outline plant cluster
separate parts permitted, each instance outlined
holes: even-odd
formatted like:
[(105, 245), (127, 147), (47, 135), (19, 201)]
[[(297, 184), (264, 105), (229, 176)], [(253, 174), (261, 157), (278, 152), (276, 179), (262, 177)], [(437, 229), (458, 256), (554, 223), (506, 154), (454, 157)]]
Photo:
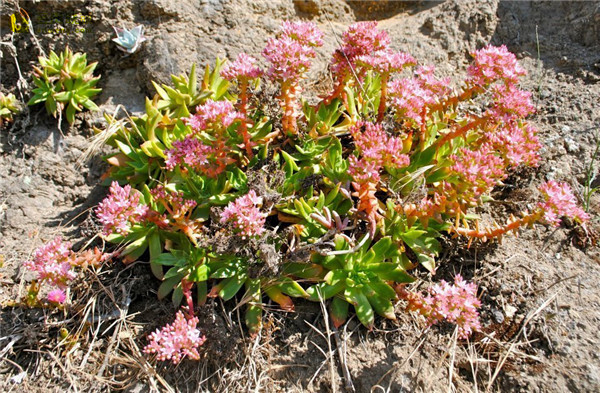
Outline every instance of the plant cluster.
[(12, 122), (13, 120), (13, 115), (18, 113), (20, 110), (20, 104), (18, 100), (14, 94), (5, 94), (0, 92), (0, 127), (5, 123)]
[(94, 111), (99, 109), (92, 99), (102, 90), (94, 87), (101, 77), (93, 77), (93, 72), (96, 67), (97, 63), (87, 64), (87, 54), (73, 53), (68, 47), (62, 52), (58, 54), (51, 50), (49, 57), (39, 57), (39, 67), (35, 66), (33, 80), (37, 88), (33, 89), (34, 95), (27, 104), (32, 105), (44, 102), (47, 112), (55, 117), (64, 113), (69, 124), (73, 124), (75, 113), (86, 109)]
[(113, 38), (113, 42), (114, 42), (118, 45), (117, 48), (122, 51), (131, 54), (135, 53), (146, 39), (143, 34), (143, 25), (139, 25), (129, 30), (124, 28), (120, 28), (113, 26), (114, 31), (117, 35), (117, 38)]
[(23, 303), (29, 307), (45, 305), (38, 300), (38, 294), (41, 288), (39, 284), (45, 283), (50, 289), (46, 297), (47, 304), (57, 306), (63, 304), (67, 298), (66, 291), (71, 283), (78, 275), (77, 269), (80, 269), (89, 267), (96, 268), (112, 257), (112, 255), (103, 253), (96, 249), (73, 252), (71, 242), (64, 242), (60, 236), (57, 237), (35, 251), (33, 255), (33, 259), (24, 263), (24, 266), (29, 270), (36, 273), (37, 277), (32, 283), (25, 299), (23, 299)]
[(422, 294), (410, 292), (403, 290), (399, 295), (408, 301), (407, 310), (417, 312), (426, 317), (429, 326), (433, 325), (444, 320), (457, 324), (457, 337), (465, 339), (469, 337), (473, 331), (480, 329), (479, 317), (477, 309), (481, 304), (476, 295), (477, 288), (475, 284), (464, 281), (461, 275), (456, 275), (452, 286), (442, 279), (440, 283), (429, 288), (427, 295), (423, 296)]
[[(394, 306), (401, 297), (409, 301), (409, 308), (424, 315), (430, 325), (444, 319), (457, 324), (462, 339), (478, 326), (476, 287), (457, 277), (453, 286), (444, 282), (432, 288), (427, 296), (409, 292), (405, 284), (415, 281), (411, 271), (420, 265), (434, 274), (442, 233), (487, 241), (536, 222), (556, 224), (564, 214), (581, 223), (588, 219), (567, 185), (551, 181), (540, 188), (544, 198), (536, 207), (491, 228), (482, 228), (472, 210), (490, 199), (489, 192), (517, 167), (537, 165), (540, 145), (534, 128), (526, 119), (534, 110), (529, 93), (518, 88), (518, 78), (526, 74), (506, 47), (488, 46), (472, 53), (474, 60), (463, 83), (452, 89), (448, 80), (437, 78), (433, 66), (418, 66), (412, 55), (391, 51), (389, 36), (372, 22), (357, 22), (343, 34), (341, 47), (332, 55), (333, 90), (315, 105), (309, 105), (302, 95), (302, 81), (322, 41), (322, 34), (313, 23), (285, 22), (276, 38), (270, 39), (262, 53), (269, 67), (263, 71), (255, 58), (243, 53), (230, 63), (218, 60), (214, 69), (207, 68), (199, 85), (194, 66), (188, 76), (173, 77), (173, 87), (155, 85), (158, 95), (146, 101), (146, 113), (123, 124), (108, 116), (108, 143), (119, 151), (107, 157), (110, 193), (96, 210), (106, 241), (124, 246), (119, 251), (125, 262), (148, 256), (153, 273), (162, 281), (158, 290), (159, 299), (171, 294), (175, 306), (185, 301), (185, 312), (179, 312), (174, 323), (151, 335), (146, 352), (177, 362), (186, 356), (198, 359), (197, 348), (202, 342), (193, 308), (212, 296), (228, 300), (236, 296), (246, 306), (245, 321), (251, 333), (260, 331), (264, 301), (268, 298), (288, 312), (294, 309), (293, 297), (329, 302), (330, 314), (336, 327), (345, 321), (352, 305), (359, 320), (370, 329), (377, 314), (395, 320)], [(268, 101), (258, 99), (262, 83), (276, 83), (281, 113), (274, 115)]]

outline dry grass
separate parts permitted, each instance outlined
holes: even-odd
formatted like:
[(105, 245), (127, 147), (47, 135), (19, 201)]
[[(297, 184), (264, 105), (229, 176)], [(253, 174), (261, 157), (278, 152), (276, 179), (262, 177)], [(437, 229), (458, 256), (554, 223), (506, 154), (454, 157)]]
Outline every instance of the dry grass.
[[(267, 313), (265, 327), (261, 334), (249, 338), (241, 327), (240, 309), (236, 307), (228, 311), (219, 300), (214, 306), (216, 317), (221, 318), (242, 340), (231, 362), (215, 362), (208, 358), (201, 362), (184, 361), (178, 366), (155, 362), (142, 353), (143, 332), (149, 328), (138, 321), (138, 315), (149, 310), (130, 312), (131, 292), (137, 280), (134, 264), (120, 269), (108, 267), (94, 274), (90, 272), (86, 278), (73, 288), (72, 296), (74, 300), (69, 316), (56, 311), (13, 309), (13, 328), (1, 333), (0, 365), (7, 380), (4, 390), (29, 388), (36, 392), (35, 380), (43, 379), (49, 388), (59, 386), (74, 392), (86, 391), (125, 390), (141, 385), (153, 391), (229, 391), (233, 392), (292, 391), (295, 381), (283, 381), (273, 376), (287, 368), (312, 367), (298, 363), (284, 364), (276, 354), (283, 349), (276, 338), (278, 327), (286, 324), (280, 313)], [(493, 334), (486, 334), (478, 342), (458, 343), (455, 331), (448, 339), (445, 350), (440, 352), (434, 374), (425, 379), (433, 382), (445, 375), (448, 392), (471, 390), (488, 392), (497, 391), (497, 379), (507, 364), (520, 361), (537, 362), (541, 360), (527, 351), (532, 342), (527, 338), (529, 325), (556, 298), (556, 292), (523, 319), (518, 332), (509, 341), (502, 341)], [(314, 353), (322, 356), (316, 368), (302, 385), (307, 389), (318, 390), (316, 381), (326, 381), (331, 392), (355, 392), (349, 349), (356, 345), (347, 323), (338, 330), (331, 327), (325, 303), (321, 301), (321, 312), (314, 323), (304, 321), (309, 329), (306, 339)], [(404, 373), (415, 369), (409, 362), (423, 351), (435, 333), (430, 329), (420, 330), (418, 320), (411, 317), (412, 321), (404, 319), (399, 327), (406, 331), (407, 326), (415, 333), (411, 353), (381, 375), (378, 382), (372, 386), (371, 392), (392, 392)], [(470, 384), (456, 368), (469, 369), (472, 376)], [(62, 341), (55, 333), (65, 328), (70, 334)], [(429, 391), (435, 386), (425, 383), (420, 391)], [(26, 375), (20, 385), (8, 382), (22, 377)], [(39, 319), (31, 325), (32, 314), (37, 314)], [(32, 328), (41, 330), (32, 336)], [(393, 338), (387, 345), (396, 345)], [(414, 375), (422, 380), (424, 376)]]
[[(304, 320), (307, 330), (302, 332), (311, 361), (305, 364), (295, 358), (280, 330), (290, 323), (278, 309), (265, 304), (265, 326), (261, 333), (252, 337), (247, 335), (242, 323), (241, 310), (246, 302), (243, 297), (232, 307), (217, 299), (205, 307), (210, 310), (203, 326), (208, 325), (210, 320), (223, 322), (215, 325), (217, 335), (228, 331), (237, 340), (233, 351), (226, 359), (214, 357), (209, 350), (201, 362), (185, 361), (176, 366), (166, 363), (157, 363), (142, 352), (145, 333), (159, 326), (157, 310), (164, 309), (164, 318), (169, 318), (170, 311), (151, 297), (145, 296), (135, 287), (150, 277), (140, 262), (126, 266), (117, 263), (89, 272), (72, 287), (69, 313), (52, 310), (4, 309), (0, 339), (0, 371), (7, 380), (0, 387), (7, 391), (62, 389), (75, 392), (125, 390), (142, 386), (152, 391), (170, 392), (189, 391), (209, 392), (316, 391), (324, 387), (333, 392), (356, 392), (354, 381), (359, 377), (355, 350), (372, 339), (352, 337), (355, 332), (364, 332), (364, 328), (351, 319), (339, 329), (332, 328), (325, 302), (320, 302), (320, 313), (310, 322)], [(400, 314), (390, 333), (401, 332), (411, 340), (410, 349), (398, 362), (380, 372), (370, 392), (395, 392), (399, 384), (413, 386), (416, 391), (429, 391), (440, 388), (439, 379), (446, 380), (446, 391), (497, 391), (503, 370), (518, 362), (538, 363), (542, 360), (531, 353), (530, 326), (552, 302), (557, 297), (555, 292), (522, 319), (516, 332), (507, 338), (494, 332), (483, 334), (474, 342), (460, 343), (455, 333), (440, 337), (439, 328), (423, 329), (423, 320), (410, 314)], [(400, 344), (400, 338), (383, 330), (375, 330), (375, 334), (386, 334), (377, 338), (390, 347)], [(432, 368), (419, 373), (412, 361), (423, 362), (423, 353), (436, 354), (436, 359), (427, 359)], [(480, 276), (482, 280), (493, 275), (509, 262), (511, 258)], [(142, 295), (144, 308), (131, 309), (132, 299)], [(297, 376), (299, 370), (304, 379), (298, 381), (282, 378), (288, 370)], [(22, 276), (19, 282), (19, 297), (26, 292)], [(282, 354), (287, 349), (292, 359), (288, 362), (283, 359)], [(59, 335), (62, 328), (69, 334), (62, 340)], [(148, 282), (146, 288), (155, 288), (154, 283)], [(545, 289), (555, 288), (556, 282)], [(351, 330), (352, 321), (357, 326)]]

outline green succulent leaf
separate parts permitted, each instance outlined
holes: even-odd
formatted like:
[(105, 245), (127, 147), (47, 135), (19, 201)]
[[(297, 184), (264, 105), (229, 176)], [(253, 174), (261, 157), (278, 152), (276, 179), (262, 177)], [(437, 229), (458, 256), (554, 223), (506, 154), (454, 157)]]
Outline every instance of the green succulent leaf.
[[(33, 82), (39, 87), (34, 90), (35, 95), (29, 100), (28, 105), (34, 105), (45, 101), (46, 111), (56, 117), (57, 112), (65, 109), (65, 117), (70, 124), (74, 123), (76, 113), (84, 108), (91, 110), (98, 110), (97, 105), (92, 100), (102, 89), (94, 88), (100, 77), (93, 78), (93, 73), (97, 63), (87, 64), (86, 54), (74, 53), (67, 48), (58, 55), (52, 51), (48, 57), (39, 57), (40, 68), (36, 68), (36, 75)], [(60, 107), (57, 102), (63, 103)]]
[(357, 315), (362, 324), (368, 328), (372, 328), (374, 321), (374, 314), (373, 309), (368, 299), (365, 295), (360, 289), (352, 287), (347, 287), (344, 293), (344, 296), (347, 302), (351, 303), (354, 307)]
[(219, 296), (226, 301), (230, 299), (235, 296), (246, 280), (246, 274), (225, 279), (222, 287), (219, 292)]
[(346, 320), (348, 316), (349, 307), (349, 303), (343, 299), (339, 297), (335, 297), (332, 301), (330, 307), (330, 315), (335, 326), (338, 327), (342, 325)]
[[(150, 257), (150, 263), (152, 272), (158, 279), (162, 279), (163, 273), (162, 264), (158, 263), (157, 260), (161, 255), (162, 248), (160, 238), (158, 231), (154, 231), (148, 236), (148, 241)], [(170, 255), (169, 253), (165, 255)]]

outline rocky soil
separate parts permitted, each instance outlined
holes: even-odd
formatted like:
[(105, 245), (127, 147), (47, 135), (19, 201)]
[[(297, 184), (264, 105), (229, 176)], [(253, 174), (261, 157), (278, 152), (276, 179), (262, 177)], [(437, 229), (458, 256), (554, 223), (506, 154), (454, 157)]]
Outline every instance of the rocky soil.
[[(594, 195), (588, 208), (593, 218), (586, 231), (567, 225), (557, 229), (538, 226), (500, 244), (472, 245), (449, 238), (436, 279), (449, 279), (456, 271), (479, 284), (484, 329), (469, 343), (453, 341), (452, 330), (442, 326), (424, 330), (423, 323), (398, 309), (398, 322), (379, 320), (371, 333), (352, 320), (329, 338), (320, 305), (300, 302), (294, 315), (272, 310), (262, 336), (253, 340), (243, 331), (235, 305), (213, 302), (200, 310), (207, 341), (203, 362), (186, 361), (175, 368), (168, 364), (150, 364), (138, 355), (146, 334), (174, 315), (170, 303), (155, 301), (157, 285), (143, 264), (126, 267), (116, 263), (101, 278), (121, 284), (116, 303), (124, 313), (116, 325), (92, 319), (80, 342), (67, 348), (58, 343), (57, 313), (2, 307), (0, 330), (0, 391), (105, 391), (119, 389), (134, 391), (304, 391), (409, 392), (454, 391), (595, 392), (600, 390), (599, 330), (600, 326), (599, 253), (594, 243), (599, 226), (600, 200)], [(585, 182), (595, 178), (596, 170), (589, 171), (600, 132), (600, 2), (500, 1), (286, 1), (149, 0), (145, 1), (6, 1), (1, 4), (1, 52), (0, 89), (28, 101), (31, 87), (31, 70), (42, 51), (61, 50), (66, 44), (99, 63), (101, 95), (97, 102), (102, 110), (112, 114), (119, 104), (132, 113), (143, 110), (144, 97), (155, 95), (150, 80), (168, 83), (170, 75), (187, 72), (192, 63), (212, 64), (217, 56), (232, 58), (243, 51), (257, 56), (283, 19), (312, 19), (327, 35), (306, 87), (316, 92), (328, 84), (327, 62), (343, 30), (355, 20), (376, 20), (391, 34), (393, 46), (437, 67), (440, 74), (459, 80), (465, 74), (470, 52), (489, 43), (509, 46), (529, 73), (523, 87), (533, 92), (537, 113), (532, 119), (545, 146), (539, 168), (514, 174), (494, 195), (497, 200), (487, 214), (499, 216), (525, 208), (536, 200), (536, 185), (547, 179), (565, 180), (583, 197)], [(21, 297), (30, 278), (20, 266), (38, 246), (60, 233), (81, 247), (96, 230), (90, 209), (103, 199), (101, 150), (88, 157), (92, 127), (105, 124), (100, 113), (79, 115), (75, 125), (59, 129), (43, 108), (29, 107), (12, 124), (0, 130), (0, 303)], [(9, 16), (21, 5), (35, 21), (36, 15), (84, 13), (92, 16), (83, 33), (11, 33)], [(112, 42), (112, 25), (130, 27), (143, 24), (148, 40), (137, 54), (125, 57)]]

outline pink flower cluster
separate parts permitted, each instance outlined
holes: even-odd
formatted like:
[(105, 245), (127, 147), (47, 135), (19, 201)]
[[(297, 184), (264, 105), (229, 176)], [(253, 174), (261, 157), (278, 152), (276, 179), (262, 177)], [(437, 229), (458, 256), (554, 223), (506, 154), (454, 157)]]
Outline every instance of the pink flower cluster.
[(259, 206), (262, 202), (262, 198), (258, 197), (254, 190), (250, 190), (247, 194), (230, 203), (224, 210), (221, 216), (220, 223), (232, 223), (235, 230), (239, 232), (243, 239), (260, 235), (264, 232), (264, 225), (267, 214), (260, 212)]
[(165, 151), (167, 157), (165, 160), (165, 165), (167, 170), (173, 170), (177, 165), (185, 164), (192, 168), (198, 170), (208, 163), (207, 157), (213, 152), (213, 148), (205, 144), (193, 135), (188, 135), (184, 140), (172, 142), (173, 148)]
[(66, 295), (64, 291), (64, 290), (60, 289), (55, 289), (49, 292), (47, 296), (47, 300), (52, 303), (59, 304), (60, 304), (64, 303), (66, 299)]
[(503, 45), (499, 47), (489, 45), (471, 54), (474, 58), (474, 62), (468, 69), (469, 78), (468, 83), (481, 87), (491, 84), (497, 81), (502, 81), (508, 84), (513, 84), (517, 83), (520, 76), (526, 75), (526, 72), (518, 63), (515, 55), (508, 51), (507, 47)]
[(282, 26), (282, 30), (279, 37), (269, 39), (266, 46), (263, 51), (263, 56), (272, 64), (266, 73), (272, 80), (281, 81), (296, 82), (310, 66), (310, 60), (317, 55), (312, 47), (321, 46), (323, 33), (319, 30), (314, 23), (308, 22), (284, 22)]
[(391, 105), (395, 109), (398, 116), (407, 118), (412, 120), (419, 126), (423, 124), (427, 110), (427, 106), (434, 104), (449, 93), (449, 79), (447, 78), (440, 80), (434, 77), (434, 66), (426, 66), (424, 67), (418, 67), (415, 71), (416, 77), (412, 78), (403, 78), (395, 80), (390, 83), (389, 90)]
[(569, 185), (565, 183), (559, 183), (553, 180), (550, 180), (539, 188), (544, 197), (545, 202), (539, 203), (539, 207), (543, 210), (544, 214), (543, 219), (548, 223), (557, 226), (560, 224), (560, 217), (565, 216), (576, 220), (579, 222), (586, 222), (590, 217), (586, 212), (578, 206), (577, 201)]
[(235, 61), (231, 62), (225, 66), (221, 72), (221, 76), (226, 79), (230, 81), (236, 79), (252, 79), (260, 77), (262, 75), (262, 71), (259, 67), (255, 66), (257, 60), (250, 56), (245, 53), (240, 53)]
[(182, 218), (192, 211), (191, 210), (197, 206), (197, 202), (194, 200), (184, 198), (184, 193), (172, 191), (161, 185), (159, 185), (149, 191), (155, 200), (163, 204), (169, 213), (169, 216), (176, 221)]
[(368, 55), (363, 55), (356, 58), (356, 64), (360, 65), (368, 69), (372, 69), (381, 74), (388, 74), (394, 72), (399, 72), (407, 66), (412, 66), (417, 64), (416, 60), (411, 55), (400, 52), (395, 53), (389, 50), (382, 50)]
[(38, 273), (38, 280), (43, 281), (47, 281), (60, 288), (66, 288), (69, 281), (75, 278), (75, 273), (72, 269), (71, 262), (74, 256), (70, 242), (63, 242), (61, 236), (57, 237), (36, 250), (32, 261), (25, 262), (24, 266), (30, 270)]
[(431, 65), (417, 67), (415, 70), (415, 74), (421, 87), (427, 94), (426, 100), (430, 103), (437, 102), (442, 98), (450, 94), (451, 90), (449, 86), (451, 81), (449, 77), (438, 79), (435, 75), (435, 66)]
[(171, 324), (157, 330), (149, 335), (149, 344), (145, 347), (143, 351), (148, 354), (156, 353), (159, 361), (170, 360), (176, 365), (186, 356), (197, 361), (200, 357), (198, 347), (205, 343), (205, 337), (201, 333), (197, 327), (199, 321), (197, 317), (192, 317), (185, 315), (182, 311), (178, 311), (175, 321)]
[(226, 100), (219, 101), (215, 101), (208, 99), (205, 104), (197, 106), (196, 113), (188, 118), (184, 119), (194, 131), (199, 132), (211, 128), (216, 130), (220, 130), (224, 127), (227, 128), (236, 120), (242, 119), (243, 116), (238, 112), (235, 111), (232, 103)]
[(314, 23), (310, 23), (297, 21), (296, 22), (284, 21), (281, 27), (281, 32), (283, 36), (288, 36), (299, 43), (301, 45), (305, 47), (319, 47), (323, 45), (323, 41), (322, 40), (323, 34)]
[(521, 126), (515, 121), (511, 121), (507, 123), (502, 123), (496, 131), (487, 134), (487, 138), (493, 150), (497, 150), (504, 159), (507, 166), (516, 167), (522, 164), (533, 166), (537, 165), (539, 158), (538, 152), (541, 147), (537, 134), (537, 130), (528, 124)]
[(407, 308), (410, 311), (418, 312), (427, 318), (428, 325), (431, 326), (443, 320), (456, 324), (458, 329), (458, 337), (462, 339), (466, 339), (470, 336), (472, 332), (480, 329), (479, 313), (477, 309), (482, 304), (476, 296), (477, 288), (474, 283), (467, 283), (458, 273), (454, 280), (454, 285), (450, 285), (444, 280), (430, 288), (427, 295), (411, 293), (404, 293), (409, 303)]
[(353, 137), (357, 151), (362, 155), (360, 159), (353, 155), (350, 156), (349, 161), (350, 165), (349, 172), (358, 183), (379, 182), (379, 171), (382, 167), (395, 168), (400, 168), (408, 165), (410, 162), (408, 155), (399, 153), (403, 150), (403, 144), (401, 139), (397, 137), (391, 137), (386, 134), (381, 124), (376, 124), (360, 121), (348, 131)]
[(525, 118), (527, 116), (535, 112), (535, 108), (531, 102), (531, 92), (520, 90), (514, 84), (504, 85), (495, 85), (493, 88), (494, 106), (487, 112), (491, 115), (499, 119), (509, 120), (515, 117)]
[(122, 235), (128, 235), (131, 225), (143, 220), (148, 210), (148, 206), (139, 204), (140, 194), (136, 191), (132, 191), (130, 184), (122, 187), (114, 180), (110, 187), (110, 193), (98, 206), (95, 211), (99, 220), (103, 225), (103, 234), (109, 235), (115, 232)]
[(381, 166), (376, 163), (376, 162), (358, 158), (354, 155), (349, 155), (349, 166), (348, 173), (353, 177), (354, 181), (361, 184), (368, 183), (378, 183), (380, 179), (379, 171), (381, 170)]
[(498, 181), (502, 180), (506, 176), (504, 170), (504, 164), (502, 159), (493, 154), (492, 147), (483, 145), (479, 150), (475, 151), (464, 148), (460, 150), (461, 155), (453, 155), (449, 157), (455, 162), (449, 169), (459, 176), (459, 187), (466, 187), (460, 195), (464, 200), (474, 202), (480, 196), (496, 185)]
[(343, 33), (343, 38), (342, 47), (334, 53), (331, 64), (331, 69), (334, 74), (344, 74), (351, 70), (355, 65), (355, 61), (360, 57), (387, 50), (390, 40), (388, 33), (377, 29), (377, 22), (373, 21), (367, 22), (359, 22), (352, 25)]

